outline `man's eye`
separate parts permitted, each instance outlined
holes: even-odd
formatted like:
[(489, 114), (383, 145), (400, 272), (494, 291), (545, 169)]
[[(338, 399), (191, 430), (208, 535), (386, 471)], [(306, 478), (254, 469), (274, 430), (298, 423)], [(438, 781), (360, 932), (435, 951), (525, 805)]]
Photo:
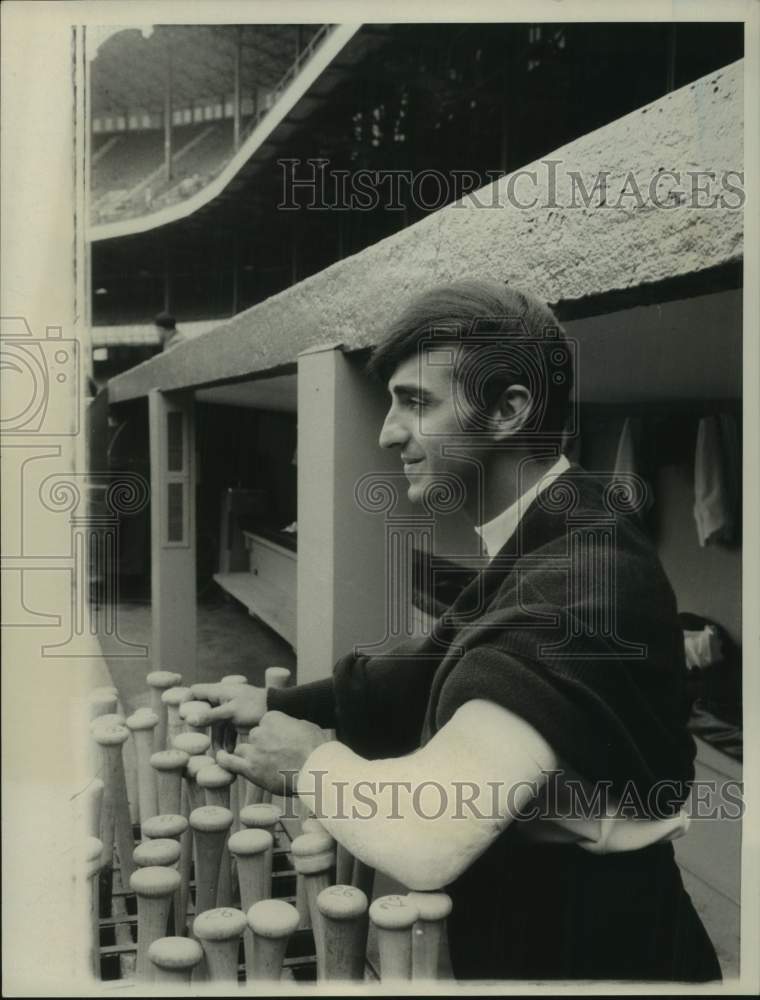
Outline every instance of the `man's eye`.
[(407, 397), (407, 407), (414, 409), (419, 409), (424, 406), (424, 402), (421, 398), (417, 397)]

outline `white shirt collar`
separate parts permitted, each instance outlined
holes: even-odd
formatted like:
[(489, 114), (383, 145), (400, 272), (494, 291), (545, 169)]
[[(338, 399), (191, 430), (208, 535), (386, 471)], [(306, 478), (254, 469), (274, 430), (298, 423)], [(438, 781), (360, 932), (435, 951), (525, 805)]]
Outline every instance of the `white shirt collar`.
[(496, 556), (516, 530), (520, 520), (538, 494), (547, 488), (553, 481), (570, 467), (570, 463), (566, 456), (562, 455), (550, 470), (506, 509), (494, 518), (483, 525), (475, 527), (475, 531), (481, 537), (490, 561)]

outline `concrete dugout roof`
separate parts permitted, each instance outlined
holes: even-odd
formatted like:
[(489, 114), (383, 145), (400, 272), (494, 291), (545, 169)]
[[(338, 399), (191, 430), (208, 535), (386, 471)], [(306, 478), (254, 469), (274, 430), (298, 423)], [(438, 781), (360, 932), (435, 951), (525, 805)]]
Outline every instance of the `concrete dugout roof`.
[[(699, 195), (701, 205), (723, 193), (731, 207), (740, 202), (739, 196), (720, 186), (722, 176), (738, 187), (743, 166), (743, 63), (742, 59), (569, 144), (386, 239), (219, 324), (216, 328), (109, 381), (109, 399), (113, 404), (144, 396), (152, 389), (179, 390), (249, 378), (293, 364), (300, 352), (324, 343), (339, 343), (348, 351), (370, 346), (381, 337), (389, 321), (423, 288), (467, 275), (491, 276), (530, 289), (550, 302), (562, 304), (635, 289), (718, 269), (741, 260), (743, 233), (742, 208), (694, 206), (688, 171), (711, 171), (716, 177), (710, 195)], [(585, 208), (577, 192), (573, 206), (573, 171), (589, 192), (602, 170), (607, 173), (606, 205), (597, 194)], [(681, 172), (680, 184), (666, 174), (658, 185), (657, 196), (664, 204), (670, 187), (686, 195), (659, 209), (648, 196), (652, 177), (667, 171)]]

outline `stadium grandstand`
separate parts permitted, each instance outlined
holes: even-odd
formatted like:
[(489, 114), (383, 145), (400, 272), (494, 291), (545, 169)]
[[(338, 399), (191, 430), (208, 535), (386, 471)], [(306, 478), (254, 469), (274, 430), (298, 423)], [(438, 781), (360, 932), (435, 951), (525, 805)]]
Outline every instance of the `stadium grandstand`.
[[(156, 352), (160, 341), (150, 319), (162, 309), (173, 313), (187, 337), (239, 312), (410, 225), (470, 191), (740, 56), (742, 34), (735, 24), (712, 24), (710, 47), (702, 44), (699, 24), (627, 24), (624, 31), (611, 24), (470, 24), (378, 25), (159, 25), (110, 32), (94, 49), (91, 65), (91, 188), (89, 238), (92, 254), (94, 376), (97, 383)], [(415, 175), (420, 181), (418, 190), (384, 188), (377, 199), (340, 205), (339, 171), (365, 172), (365, 177)], [(289, 195), (293, 206), (312, 210), (288, 211), (278, 208)]]

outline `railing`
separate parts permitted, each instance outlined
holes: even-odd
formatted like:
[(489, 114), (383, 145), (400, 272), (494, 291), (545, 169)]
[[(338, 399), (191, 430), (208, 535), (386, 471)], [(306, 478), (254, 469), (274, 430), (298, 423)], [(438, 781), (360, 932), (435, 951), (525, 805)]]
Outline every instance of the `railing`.
[(327, 39), (332, 32), (336, 29), (336, 25), (325, 24), (321, 26), (299, 54), (280, 80), (266, 96), (266, 106), (262, 108), (257, 107), (241, 139), (241, 144), (247, 139), (280, 98), (290, 84), (294, 81), (305, 65), (313, 56), (318, 46)]

